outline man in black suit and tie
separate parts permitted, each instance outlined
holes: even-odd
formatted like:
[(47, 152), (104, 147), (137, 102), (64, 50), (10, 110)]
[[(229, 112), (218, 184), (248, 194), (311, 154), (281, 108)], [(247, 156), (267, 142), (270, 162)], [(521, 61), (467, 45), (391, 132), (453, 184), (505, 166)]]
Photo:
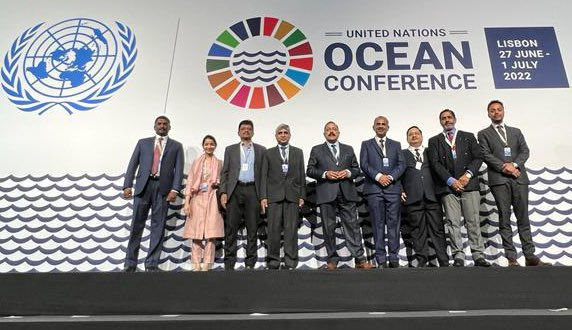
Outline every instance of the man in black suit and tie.
[[(184, 157), (182, 144), (168, 137), (168, 133), (171, 128), (169, 119), (165, 116), (160, 116), (155, 119), (154, 128), (156, 136), (139, 140), (131, 157), (125, 176), (123, 187), (123, 197), (129, 199), (134, 196), (133, 214), (130, 237), (127, 248), (124, 271), (129, 272), (135, 272), (137, 267), (139, 250), (143, 231), (148, 214), (151, 208), (151, 222), (149, 250), (145, 262), (145, 271), (159, 271), (158, 267), (164, 234), (164, 229), (169, 203), (174, 203), (181, 186), (183, 177)], [(135, 178), (135, 186), (133, 190), (133, 182)]]
[(477, 175), (482, 162), (482, 152), (473, 134), (455, 129), (456, 117), (452, 110), (446, 109), (439, 114), (439, 119), (443, 128), (443, 132), (429, 139), (428, 151), (430, 163), (434, 176), (436, 187), (436, 192), (440, 197), (445, 210), (446, 224), (450, 236), (451, 250), (454, 260), (453, 266), (463, 267), (465, 263), (465, 255), (461, 233), (461, 216), (464, 217), (470, 246), (475, 266), (490, 267), (484, 256), (484, 241), (481, 234), (479, 214), (480, 200), (479, 184)]
[(262, 164), (260, 204), (263, 213), (267, 212), (268, 234), (267, 244), (268, 244), (267, 269), (278, 269), (281, 263), (280, 252), (281, 235), (284, 231), (284, 264), (283, 269), (291, 270), (296, 268), (298, 261), (298, 229), (299, 209), (303, 206), (306, 193), (305, 184), (306, 183), (304, 161), (302, 150), (289, 144), (291, 134), (289, 125), (281, 124), (276, 128), (275, 136), (279, 146), (268, 149), (264, 155)]
[[(405, 169), (405, 164), (400, 143), (386, 137), (389, 126), (388, 119), (383, 116), (379, 116), (374, 119), (373, 129), (376, 137), (362, 142), (360, 154), (361, 168), (365, 176), (363, 192), (368, 203), (368, 208), (372, 225), (372, 230), (374, 235), (376, 260), (379, 268), (399, 268), (399, 258), (401, 210), (400, 195), (402, 190), (400, 179)], [(387, 231), (387, 252), (385, 245), (386, 229)]]
[(338, 141), (339, 131), (337, 124), (330, 121), (324, 127), (324, 135), (326, 142), (312, 148), (308, 163), (306, 174), (317, 181), (316, 192), (316, 202), (320, 208), (325, 243), (327, 254), (327, 260), (326, 269), (333, 270), (337, 268), (339, 257), (337, 253), (335, 233), (336, 215), (339, 214), (348, 250), (355, 260), (355, 268), (369, 269), (373, 266), (366, 261), (356, 209), (356, 204), (359, 200), (354, 180), (361, 172), (353, 148)]
[(244, 120), (239, 123), (238, 132), (241, 142), (225, 148), (223, 168), (221, 174), (220, 192), (221, 206), (226, 209), (225, 230), (224, 261), (226, 270), (234, 270), (237, 251), (237, 235), (242, 219), (245, 221), (247, 233), (247, 241), (245, 265), (245, 269), (254, 269), (257, 259), (257, 234), (260, 212), (259, 206), (262, 160), (266, 148), (251, 141), (254, 134), (253, 122), (249, 120)]
[(413, 126), (408, 129), (406, 134), (409, 147), (403, 150), (406, 168), (402, 178), (403, 191), (401, 197), (405, 207), (406, 215), (406, 220), (404, 224), (409, 230), (413, 243), (413, 247), (416, 253), (417, 267), (425, 267), (428, 260), (428, 238), (430, 238), (434, 246), (438, 262), (441, 267), (448, 267), (449, 265), (444, 229), (442, 207), (435, 193), (435, 188), (429, 163), (427, 150), (423, 145), (423, 137), (422, 132), (417, 126)]
[(512, 231), (510, 219), (512, 205), (517, 221), (518, 232), (522, 246), (526, 266), (540, 266), (551, 265), (540, 260), (535, 254), (535, 248), (532, 238), (528, 213), (528, 189), (529, 181), (524, 163), (529, 159), (529, 149), (523, 135), (519, 129), (504, 125), (504, 107), (502, 101), (494, 100), (487, 105), (488, 116), (491, 120), (491, 125), (478, 133), (478, 139), (484, 155), (484, 160), (488, 167), (488, 183), (496, 202), (499, 213), (499, 230), (509, 266), (520, 266), (517, 260), (517, 254), (512, 237)]

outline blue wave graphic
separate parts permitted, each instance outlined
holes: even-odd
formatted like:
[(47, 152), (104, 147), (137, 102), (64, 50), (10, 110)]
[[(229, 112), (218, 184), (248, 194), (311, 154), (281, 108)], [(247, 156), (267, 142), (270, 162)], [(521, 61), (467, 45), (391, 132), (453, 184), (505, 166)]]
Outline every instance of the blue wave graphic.
[(54, 254), (58, 252), (62, 252), (69, 255), (73, 254), (77, 252), (81, 252), (84, 254), (92, 254), (97, 252), (101, 252), (108, 255), (121, 251), (125, 254), (125, 248), (120, 247), (118, 248), (108, 248), (100, 246), (89, 248), (79, 246), (71, 248), (67, 248), (63, 246), (59, 246), (54, 248), (46, 248), (41, 246), (37, 246), (33, 248), (28, 249), (21, 246), (14, 249), (1, 249), (0, 251), (8, 254), (21, 253), (29, 255), (39, 252), (46, 255), (50, 255)]
[(5, 212), (11, 210), (18, 212), (22, 212), (28, 210), (32, 210), (36, 212), (42, 212), (47, 210), (51, 210), (57, 212), (62, 212), (70, 209), (77, 212), (85, 210), (102, 211), (108, 209), (115, 211), (121, 211), (125, 209), (125, 206), (115, 206), (110, 204), (106, 204), (101, 206), (92, 205), (88, 204), (81, 206), (75, 205), (73, 204), (61, 206), (46, 205), (42, 206), (37, 206), (33, 204), (25, 207), (21, 207), (14, 205), (9, 206), (4, 208), (0, 208), (0, 212)]
[(530, 185), (535, 185), (541, 183), (547, 185), (553, 185), (560, 182), (568, 185), (572, 184), (572, 179), (566, 179), (558, 177), (551, 179), (549, 179), (541, 177), (536, 177), (538, 178), (534, 178), (530, 179)]
[(86, 191), (92, 189), (100, 190), (105, 190), (112, 189), (117, 191), (117, 195), (118, 197), (121, 193), (122, 186), (112, 183), (102, 185), (96, 184), (98, 183), (95, 183), (85, 186), (78, 184), (74, 184), (67, 186), (61, 186), (57, 184), (53, 184), (48, 186), (42, 186), (38, 184), (33, 185), (28, 187), (20, 185), (17, 185), (6, 188), (0, 186), (0, 191), (6, 193), (13, 191), (28, 192), (36, 189), (43, 192), (54, 191), (62, 192), (69, 191), (75, 189), (81, 191)]
[(268, 69), (258, 68), (251, 70), (250, 70), (243, 68), (236, 70), (235, 73), (255, 74), (261, 72), (266, 74), (270, 74), (275, 72), (279, 72), (282, 73), (283, 71), (282, 69), (275, 67), (274, 68)]
[(69, 216), (65, 216), (61, 214), (56, 214), (52, 216), (46, 217), (39, 215), (35, 215), (28, 217), (21, 214), (17, 214), (11, 217), (8, 217), (4, 215), (0, 215), (0, 220), (7, 223), (12, 221), (31, 222), (39, 221), (44, 222), (51, 222), (57, 220), (63, 222), (67, 222), (71, 221), (75, 219), (85, 222), (96, 220), (103, 222), (107, 222), (112, 220), (117, 219), (124, 221), (130, 221), (132, 217), (131, 215), (123, 215), (118, 213), (107, 216), (95, 213), (91, 215), (86, 215), (76, 214)]
[(548, 216), (555, 213), (566, 216), (567, 215), (572, 215), (572, 206), (570, 209), (562, 210), (557, 209), (555, 208), (546, 210), (542, 210), (535, 208), (529, 208), (529, 214), (537, 213), (543, 216)]
[(253, 78), (240, 77), (240, 79), (246, 82), (252, 83), (253, 82), (260, 81), (268, 83), (273, 81), (278, 77), (276, 76), (271, 76), (267, 78), (261, 77), (262, 76), (257, 76)]
[(249, 57), (255, 57), (261, 55), (268, 57), (270, 57), (278, 55), (282, 57), (286, 57), (287, 54), (281, 52), (277, 50), (276, 51), (269, 53), (267, 53), (263, 51), (259, 51), (255, 53), (251, 53), (244, 51), (240, 53), (235, 54), (234, 56), (235, 58), (244, 56)]
[(81, 193), (77, 195), (70, 195), (62, 194), (54, 196), (39, 195), (35, 196), (23, 195), (25, 196), (7, 196), (9, 195), (0, 196), (0, 200), (5, 200), (12, 203), (17, 201), (24, 200), (30, 202), (42, 201), (53, 202), (61, 200), (68, 201), (68, 202), (73, 201), (79, 200), (88, 201), (94, 201), (100, 199), (107, 201), (116, 201), (118, 198), (118, 194), (110, 195), (110, 196), (100, 193), (93, 195), (89, 195)]
[(287, 63), (286, 61), (278, 59), (274, 59), (272, 60), (266, 61), (262, 59), (259, 59), (254, 61), (242, 60), (234, 62), (232, 62), (232, 64), (237, 66), (245, 64), (250, 66), (253, 65), (261, 64), (268, 65), (276, 64), (277, 63), (281, 65), (286, 65)]
[[(132, 202), (120, 198), (122, 175), (103, 175), (23, 176), (9, 176), (0, 178), (0, 240), (0, 255), (6, 256), (0, 262), (0, 272), (18, 272), (18, 269), (33, 272), (41, 270), (55, 271), (72, 268), (82, 272), (89, 268), (94, 271), (109, 270), (111, 264), (121, 271), (131, 217)], [(553, 263), (568, 262), (572, 256), (565, 251), (572, 250), (572, 215), (572, 200), (567, 196), (572, 190), (567, 183), (571, 170), (562, 168), (555, 170), (528, 171), (541, 177), (532, 180), (540, 183), (530, 189), (530, 212), (537, 255)], [(170, 206), (166, 228), (165, 243), (161, 261), (169, 266), (162, 266), (175, 270), (190, 267), (190, 244), (180, 236), (186, 218), (181, 212), (182, 206), (180, 202)], [(307, 206), (314, 207), (304, 212), (303, 227), (299, 235), (300, 269), (310, 269), (324, 263), (324, 245), (319, 213), (312, 203), (308, 201)], [(484, 207), (480, 212), (482, 230), (487, 246), (487, 257), (491, 262), (505, 257), (498, 233), (498, 214), (494, 200), (487, 186), (481, 185)], [(367, 257), (371, 261), (374, 247), (366, 203), (360, 202), (358, 207)], [(345, 247), (342, 231), (339, 227), (335, 232), (338, 239), (337, 247), (342, 255), (342, 263), (351, 263), (352, 259)], [(148, 247), (148, 226), (143, 238), (139, 262), (143, 263)], [(219, 240), (217, 244), (217, 257), (218, 269), (222, 268), (222, 244)], [(264, 243), (258, 241), (259, 262), (264, 263)], [(244, 229), (239, 234), (239, 248), (244, 249), (246, 245)], [(400, 259), (405, 262), (411, 259), (401, 244)], [(38, 254), (63, 254), (65, 258), (49, 255), (37, 261)], [(316, 196), (309, 185), (308, 196)], [(44, 205), (58, 202), (69, 205)], [(359, 178), (358, 186), (363, 186), (363, 179)], [(109, 254), (122, 255), (118, 258), (112, 258)], [(34, 253), (34, 260), (25, 255)], [(517, 249), (521, 248), (520, 243), (514, 242)], [(34, 195), (27, 192), (37, 189)], [(557, 184), (542, 184), (550, 181)], [(517, 225), (512, 221), (514, 231)], [(481, 183), (487, 181), (480, 177)], [(238, 263), (245, 261), (240, 257)], [(90, 193), (87, 189), (96, 190)]]
[(572, 168), (570, 169), (563, 167), (562, 167), (558, 169), (552, 169), (544, 167), (536, 170), (534, 169), (527, 168), (527, 172), (537, 176), (547, 173), (554, 175), (560, 175), (564, 173), (572, 174)]
[(94, 176), (86, 174), (79, 176), (75, 176), (68, 174), (61, 176), (54, 176), (47, 174), (42, 176), (38, 176), (28, 175), (21, 177), (10, 175), (6, 177), (0, 177), (0, 183), (7, 181), (21, 182), (28, 180), (35, 182), (40, 182), (45, 180), (55, 182), (66, 180), (75, 181), (85, 180), (92, 181), (99, 181), (103, 180), (110, 181), (116, 181), (124, 179), (124, 174), (114, 176), (106, 174), (94, 175)]

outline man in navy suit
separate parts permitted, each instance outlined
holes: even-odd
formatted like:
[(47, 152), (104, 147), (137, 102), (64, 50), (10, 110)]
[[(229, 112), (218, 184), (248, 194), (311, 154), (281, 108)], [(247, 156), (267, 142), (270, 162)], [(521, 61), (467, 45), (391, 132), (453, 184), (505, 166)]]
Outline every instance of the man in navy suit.
[(413, 126), (408, 129), (406, 134), (409, 147), (403, 150), (406, 165), (406, 169), (402, 177), (403, 192), (401, 196), (406, 212), (406, 220), (403, 225), (410, 231), (417, 262), (417, 267), (425, 267), (429, 257), (428, 238), (432, 241), (436, 254), (438, 262), (441, 267), (449, 267), (449, 261), (444, 230), (442, 206), (435, 193), (435, 188), (429, 163), (427, 149), (423, 144), (423, 137), (422, 132), (417, 126)]
[(316, 190), (316, 202), (320, 208), (324, 239), (327, 253), (327, 259), (326, 270), (336, 270), (339, 259), (337, 252), (335, 232), (336, 222), (336, 215), (339, 214), (346, 242), (346, 246), (355, 261), (355, 268), (369, 269), (373, 266), (366, 261), (357, 214), (356, 203), (360, 200), (355, 186), (354, 180), (360, 173), (358, 162), (352, 147), (338, 141), (340, 132), (336, 123), (330, 121), (325, 125), (323, 134), (326, 139), (325, 143), (313, 147), (310, 154), (306, 174), (317, 181)]
[[(375, 256), (379, 268), (399, 268), (399, 263), (400, 230), (401, 210), (400, 196), (402, 189), (400, 179), (405, 169), (405, 163), (400, 143), (386, 137), (389, 127), (388, 119), (383, 116), (379, 116), (374, 119), (373, 129), (376, 137), (362, 142), (360, 154), (361, 168), (365, 176), (363, 192), (367, 200), (375, 243)], [(386, 229), (387, 231), (387, 251), (385, 245)]]
[(532, 238), (528, 213), (528, 189), (529, 181), (525, 166), (529, 156), (529, 149), (523, 135), (519, 129), (504, 125), (504, 107), (502, 101), (494, 100), (487, 105), (488, 116), (491, 120), (491, 125), (478, 133), (478, 139), (484, 155), (484, 160), (488, 167), (488, 183), (496, 202), (499, 213), (499, 231), (509, 266), (520, 266), (517, 260), (517, 252), (512, 240), (513, 235), (510, 218), (512, 205), (517, 221), (517, 226), (526, 266), (545, 266), (550, 264), (541, 261), (535, 254), (535, 248)]
[(481, 233), (479, 213), (480, 201), (479, 181), (477, 177), (478, 171), (482, 163), (482, 152), (473, 134), (455, 129), (456, 119), (455, 113), (451, 110), (445, 109), (438, 115), (444, 131), (429, 139), (428, 150), (430, 163), (434, 176), (434, 181), (436, 185), (436, 192), (440, 197), (445, 210), (446, 224), (450, 237), (451, 250), (454, 260), (453, 267), (463, 267), (465, 263), (465, 254), (462, 240), (461, 227), (461, 217), (464, 217), (470, 247), (475, 266), (490, 267), (484, 256), (484, 241)]
[[(165, 223), (169, 204), (174, 202), (181, 187), (183, 177), (184, 157), (182, 144), (168, 137), (168, 133), (171, 128), (169, 119), (165, 116), (160, 116), (155, 119), (154, 129), (156, 136), (139, 140), (131, 157), (125, 176), (123, 187), (123, 196), (128, 199), (134, 197), (133, 214), (130, 237), (127, 248), (124, 271), (133, 273), (137, 267), (139, 250), (143, 231), (148, 214), (151, 208), (151, 222), (149, 250), (145, 262), (145, 271), (158, 271), (159, 258), (161, 254)], [(132, 187), (135, 178), (135, 188)]]

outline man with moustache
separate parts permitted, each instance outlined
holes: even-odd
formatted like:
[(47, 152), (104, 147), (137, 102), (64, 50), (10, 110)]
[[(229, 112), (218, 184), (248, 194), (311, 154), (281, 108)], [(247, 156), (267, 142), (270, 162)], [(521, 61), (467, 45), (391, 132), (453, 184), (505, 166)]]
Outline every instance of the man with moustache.
[[(145, 262), (145, 270), (149, 272), (159, 271), (158, 266), (162, 249), (165, 223), (170, 203), (174, 203), (181, 186), (183, 177), (184, 157), (182, 144), (167, 136), (171, 128), (169, 119), (165, 116), (160, 116), (155, 119), (154, 128), (156, 136), (139, 140), (132, 155), (126, 171), (123, 187), (123, 196), (127, 199), (134, 197), (131, 231), (127, 249), (124, 267), (124, 272), (135, 272), (137, 268), (139, 250), (142, 236), (149, 210), (151, 210), (151, 221), (149, 249)], [(133, 189), (134, 178), (136, 183)]]
[(267, 150), (263, 158), (262, 164), (260, 204), (263, 213), (267, 212), (268, 238), (267, 269), (280, 269), (281, 260), (280, 255), (281, 236), (284, 231), (284, 264), (281, 269), (294, 270), (298, 262), (298, 230), (299, 210), (304, 204), (304, 199), (306, 195), (304, 158), (302, 150), (289, 144), (291, 136), (290, 127), (285, 124), (280, 124), (276, 129), (275, 135), (278, 145)]
[(316, 190), (316, 202), (320, 208), (324, 239), (327, 253), (327, 263), (324, 267), (328, 270), (335, 270), (339, 261), (339, 257), (337, 253), (335, 235), (336, 215), (339, 214), (347, 247), (351, 255), (355, 260), (355, 268), (362, 269), (369, 269), (373, 266), (366, 261), (356, 209), (356, 204), (359, 200), (354, 180), (360, 173), (358, 162), (352, 147), (338, 141), (340, 132), (336, 123), (330, 121), (325, 124), (323, 134), (326, 140), (323, 144), (317, 145), (312, 148), (307, 167), (306, 174), (317, 181)]
[[(373, 128), (376, 137), (362, 142), (360, 156), (361, 168), (365, 176), (363, 192), (368, 203), (368, 208), (372, 225), (372, 230), (374, 235), (376, 260), (379, 268), (399, 268), (400, 231), (401, 211), (400, 195), (402, 190), (400, 179), (405, 169), (405, 163), (400, 143), (386, 137), (389, 127), (388, 119), (383, 116), (379, 116), (374, 119)], [(387, 251), (385, 240), (387, 231)]]
[(520, 266), (517, 260), (517, 254), (512, 237), (513, 236), (510, 219), (512, 205), (517, 221), (517, 226), (526, 266), (546, 266), (551, 264), (542, 261), (535, 254), (535, 248), (532, 238), (528, 213), (528, 189), (529, 181), (526, 170), (525, 164), (529, 157), (529, 149), (522, 133), (518, 128), (508, 126), (504, 124), (504, 104), (498, 100), (492, 100), (487, 107), (488, 116), (492, 122), (490, 126), (478, 132), (478, 139), (484, 155), (484, 160), (488, 167), (488, 184), (495, 199), (499, 214), (499, 231), (509, 266)]
[(266, 148), (251, 141), (254, 134), (253, 122), (249, 120), (244, 120), (239, 123), (238, 129), (239, 143), (229, 146), (225, 149), (223, 166), (219, 191), (222, 208), (226, 209), (225, 230), (224, 261), (226, 270), (234, 270), (236, 262), (237, 248), (237, 233), (243, 218), (245, 222), (247, 233), (247, 241), (245, 265), (245, 269), (254, 269), (257, 259), (257, 232), (259, 224), (259, 201), (261, 177), (262, 159)]
[(429, 253), (428, 244), (428, 238), (433, 243), (439, 265), (443, 267), (449, 267), (449, 261), (444, 230), (442, 207), (435, 193), (435, 187), (430, 168), (427, 150), (423, 144), (423, 135), (419, 127), (413, 126), (407, 130), (406, 134), (409, 147), (403, 150), (406, 168), (402, 178), (403, 191), (401, 196), (406, 212), (406, 220), (404, 224), (409, 230), (416, 255), (417, 267), (423, 267), (427, 265)]
[(436, 186), (436, 192), (440, 197), (445, 210), (446, 224), (450, 237), (451, 250), (454, 260), (453, 267), (463, 267), (465, 263), (465, 255), (461, 233), (461, 217), (464, 217), (474, 265), (481, 267), (491, 267), (484, 257), (484, 241), (481, 234), (479, 214), (480, 198), (479, 185), (477, 174), (482, 162), (482, 152), (473, 134), (455, 129), (456, 119), (455, 113), (451, 110), (445, 109), (439, 113), (439, 119), (443, 129), (442, 133), (430, 138), (428, 148), (429, 161), (433, 172)]

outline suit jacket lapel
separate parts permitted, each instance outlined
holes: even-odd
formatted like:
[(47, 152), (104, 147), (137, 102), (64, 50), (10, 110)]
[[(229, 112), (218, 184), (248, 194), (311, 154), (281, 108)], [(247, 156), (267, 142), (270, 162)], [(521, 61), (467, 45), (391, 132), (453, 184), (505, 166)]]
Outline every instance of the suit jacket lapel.
[[(383, 152), (381, 148), (378, 144), (375, 137), (370, 140), (370, 142), (373, 146), (373, 147), (379, 155), (382, 160), (384, 157), (384, 156)], [(387, 144), (388, 142), (386, 138), (386, 140), (386, 152), (387, 150)]]
[[(338, 163), (337, 162), (330, 147), (331, 144), (328, 142), (326, 142), (323, 144), (324, 152), (327, 154), (334, 164)], [(341, 151), (342, 153), (341, 143), (338, 152), (338, 153), (341, 159)]]

